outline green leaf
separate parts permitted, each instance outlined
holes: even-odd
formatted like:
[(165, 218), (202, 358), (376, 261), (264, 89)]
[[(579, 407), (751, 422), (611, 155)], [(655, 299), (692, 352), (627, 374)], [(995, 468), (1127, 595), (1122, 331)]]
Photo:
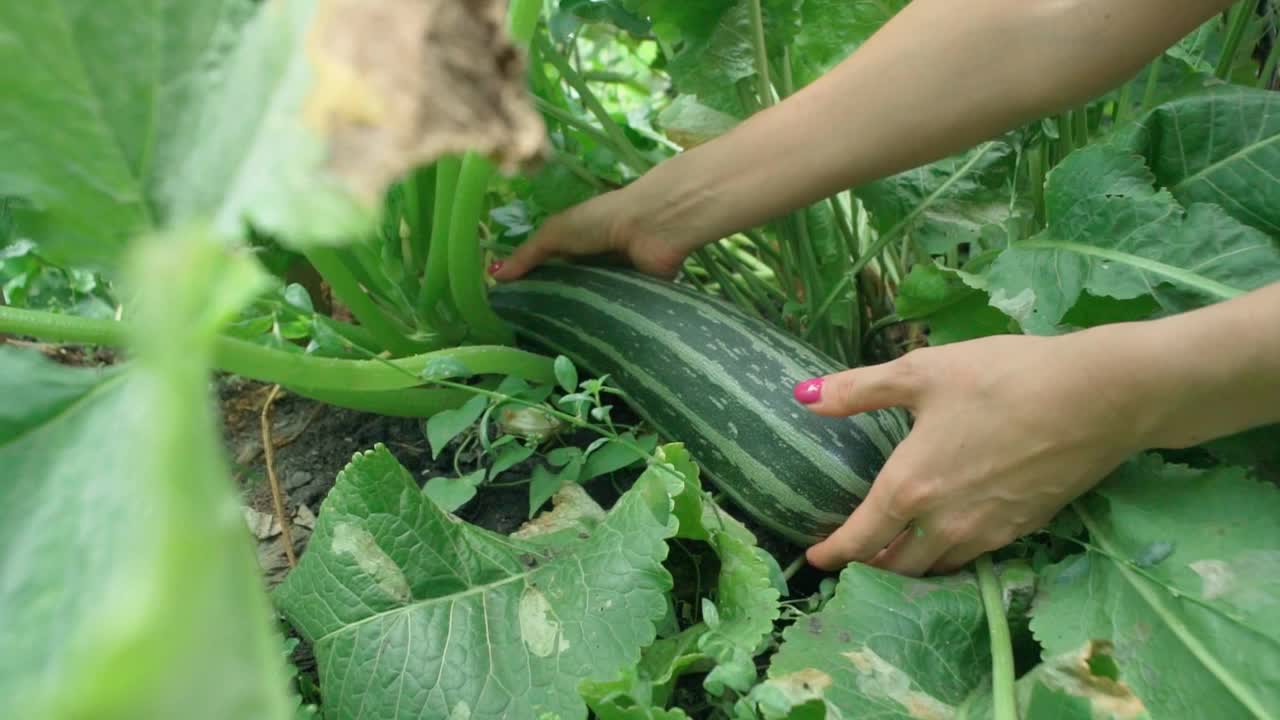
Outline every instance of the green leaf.
[(674, 142), (688, 149), (704, 143), (728, 132), (738, 123), (737, 118), (699, 103), (696, 97), (689, 95), (680, 95), (658, 115), (658, 121), (666, 135)]
[(55, 366), (33, 353), (0, 346), (0, 465), (5, 470), (0, 489), (0, 618), (0, 717), (39, 720), (55, 718), (289, 718), (283, 658), (219, 437), (208, 389), (213, 335), (263, 283), (253, 264), (232, 257), (197, 229), (189, 233), (148, 239), (129, 267), (129, 297), (140, 296), (130, 331), (134, 362), (103, 371)]
[(476, 423), (488, 406), (488, 397), (476, 394), (461, 407), (437, 413), (428, 420), (426, 430), (428, 439), (432, 448), (433, 458), (437, 458), (449, 442)]
[(566, 393), (572, 393), (578, 388), (578, 372), (572, 361), (567, 356), (559, 355), (554, 359), (554, 371), (557, 381)]
[(830, 703), (846, 717), (910, 718), (917, 717), (950, 717), (973, 690), (988, 681), (991, 662), (985, 615), (973, 577), (969, 573), (929, 580), (912, 579), (855, 563), (843, 571), (835, 595), (821, 611), (798, 621), (783, 633), (783, 642), (768, 671), (767, 690), (752, 691), (754, 702), (775, 702), (784, 696), (798, 703)]
[(1107, 145), (1092, 145), (1067, 157), (1049, 176), (1046, 192), (1047, 230), (1013, 246), (999, 255), (985, 277), (992, 304), (1019, 322), (1026, 331), (1039, 334), (1059, 333), (1061, 320), (1086, 291), (1096, 296), (1128, 300), (1151, 294), (1166, 310), (1183, 310), (1237, 296), (1280, 279), (1280, 247), (1263, 233), (1235, 221), (1216, 206), (1197, 204), (1184, 211), (1167, 191), (1157, 190), (1140, 157)]
[(275, 595), (281, 609), (315, 648), (327, 717), (450, 718), (533, 720), (556, 713), (564, 720), (585, 719), (586, 706), (576, 691), (581, 680), (607, 680), (638, 661), (640, 649), (655, 638), (654, 622), (664, 614), (671, 578), (660, 565), (675, 527), (670, 515), (671, 494), (680, 489), (653, 472), (642, 476), (587, 539), (553, 550), (455, 521), (418, 493), (410, 476), (382, 446), (357, 456), (340, 476), (323, 506), (306, 554)]
[[(709, 2), (690, 3), (683, 0), (627, 0), (628, 7), (650, 17), (656, 34), (667, 43), (681, 42), (681, 48), (668, 64), (668, 70), (679, 92), (695, 96), (702, 105), (734, 117), (742, 117), (744, 112), (735, 84), (757, 75), (751, 18), (751, 0), (716, 0)], [(799, 28), (801, 3), (796, 0), (761, 0), (767, 45), (770, 58), (782, 58), (782, 50), (795, 36)]]
[(905, 320), (927, 320), (929, 325), (929, 341), (931, 345), (939, 345), (1008, 332), (1010, 323), (1008, 317), (988, 304), (988, 297), (986, 293), (971, 286), (965, 273), (935, 263), (922, 263), (914, 266), (901, 285), (896, 301), (897, 313)]
[(633, 433), (628, 432), (621, 435), (618, 440), (610, 439), (587, 456), (583, 472), (583, 481), (590, 480), (605, 474), (612, 473), (643, 461), (646, 457), (631, 446), (639, 444)]
[(584, 463), (582, 454), (579, 450), (578, 453), (570, 456), (562, 468), (557, 472), (552, 472), (541, 466), (535, 469), (529, 492), (529, 508), (528, 517), (532, 518), (542, 506), (566, 484), (575, 484), (580, 481)]
[(291, 238), (336, 237), (361, 229), (366, 217), (322, 170), (325, 144), (302, 123), (303, 105), (312, 89), (311, 73), (295, 64), (311, 24), (313, 3), (295, 0), (273, 4), (271, 12), (253, 12), (257, 4), (244, 0), (219, 3), (55, 0), (38, 4), (6, 3), (0, 13), (0, 94), (18, 100), (0, 107), (0, 145), (10, 149), (0, 161), (0, 195), (18, 195), (34, 205), (22, 218), (33, 236), (54, 246), (62, 260), (113, 262), (129, 239), (147, 230), (204, 216), (215, 216), (220, 233), (240, 238), (245, 216)]
[(499, 449), (497, 454), (489, 471), (489, 480), (492, 481), (512, 467), (528, 459), (535, 451), (533, 447), (515, 443), (511, 443)]
[(906, 5), (909, 0), (806, 0), (802, 7), (801, 29), (795, 40), (793, 56), (800, 65), (796, 75), (800, 84), (807, 84), (825, 73), (850, 55)]
[(988, 227), (1018, 222), (1016, 212), (1024, 217), (1030, 214), (1029, 208), (1012, 205), (1013, 185), (1017, 164), (1017, 154), (1011, 145), (992, 140), (965, 153), (867, 184), (857, 189), (856, 194), (870, 212), (873, 225), (879, 233), (907, 234), (915, 245), (928, 255), (944, 255), (964, 243), (975, 244)]
[(1212, 203), (1221, 206), (1233, 219), (1280, 239), (1280, 112), (1280, 104), (1274, 92), (1226, 85), (1158, 107), (1115, 141), (1132, 151), (1144, 155), (1160, 186), (1168, 188), (1182, 205)]
[(741, 693), (748, 691), (756, 680), (755, 658), (772, 632), (774, 623), (780, 615), (779, 593), (772, 583), (768, 567), (751, 543), (729, 532), (717, 530), (712, 533), (711, 543), (720, 559), (721, 565), (717, 586), (715, 608), (719, 619), (698, 642), (699, 650), (716, 661), (717, 665), (704, 679), (704, 687), (714, 695), (721, 695), (726, 687)]
[[(1049, 568), (1031, 625), (1049, 656), (1068, 652), (1095, 638), (1112, 642), (1122, 663), (1118, 677), (1132, 688), (1154, 717), (1193, 717), (1209, 706), (1222, 717), (1273, 717), (1280, 704), (1280, 665), (1262, 659), (1280, 655), (1280, 631), (1274, 623), (1280, 604), (1280, 490), (1248, 478), (1243, 471), (1227, 468), (1200, 470), (1165, 463), (1148, 454), (1126, 464), (1095, 491), (1074, 505), (1090, 536), (1092, 550)], [(1139, 565), (1155, 543), (1172, 544), (1172, 554), (1146, 568)]]
[(580, 688), (582, 695), (595, 717), (601, 720), (688, 720), (688, 716), (679, 707), (669, 710), (652, 705), (652, 689), (648, 683), (638, 678), (635, 669), (622, 672), (620, 677), (609, 681), (585, 681)]
[[(1118, 661), (1109, 642), (1091, 641), (1080, 649), (1050, 658), (1019, 679), (1015, 689), (1020, 716), (1037, 720), (1141, 720), (1148, 717), (1143, 705), (1127, 686), (1117, 680)], [(960, 710), (959, 718), (990, 718), (993, 714), (991, 688), (984, 687), (977, 690)]]
[[(61, 260), (113, 265), (130, 239), (148, 231), (210, 218), (218, 236), (240, 241), (248, 223), (290, 245), (347, 242), (370, 231), (375, 208), (392, 179), (445, 153), (478, 150), (511, 163), (539, 152), (543, 133), (538, 116), (524, 100), (520, 63), (478, 62), (461, 76), (451, 73), (435, 37), (463, 38), (453, 52), (490, 53), (489, 60), (509, 49), (496, 23), (481, 24), (468, 14), (438, 15), (421, 3), (227, 0), (218, 4), (177, 0), (51, 0), (0, 5), (0, 96), (9, 100), (0, 107), (0, 194), (28, 201), (18, 220), (36, 241), (47, 242)], [(451, 117), (421, 122), (444, 94), (456, 97)], [(469, 103), (450, 84), (487, 94), (484, 102)]]
[(484, 479), (485, 470), (481, 469), (463, 476), (457, 477), (443, 476), (432, 478), (425, 483), (422, 492), (445, 512), (453, 513), (466, 504), (476, 495), (478, 486)]

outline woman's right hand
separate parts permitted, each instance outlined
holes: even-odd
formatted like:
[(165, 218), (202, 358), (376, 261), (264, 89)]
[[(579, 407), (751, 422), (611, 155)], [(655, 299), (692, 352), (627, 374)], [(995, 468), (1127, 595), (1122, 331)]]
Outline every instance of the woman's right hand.
[(658, 276), (673, 277), (687, 256), (697, 244), (684, 237), (685, 233), (664, 229), (655, 218), (661, 214), (642, 211), (648, 205), (640, 195), (642, 191), (634, 185), (593, 198), (550, 218), (506, 260), (493, 263), (490, 274), (499, 281), (511, 281), (519, 278), (549, 258), (564, 258), (606, 255), (620, 256), (640, 271)]

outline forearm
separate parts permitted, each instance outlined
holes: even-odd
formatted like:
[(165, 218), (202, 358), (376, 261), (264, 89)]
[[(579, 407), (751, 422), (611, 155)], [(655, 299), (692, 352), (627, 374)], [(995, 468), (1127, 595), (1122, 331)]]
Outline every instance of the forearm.
[(1020, 124), (1086, 101), (1125, 81), (1160, 52), (1229, 3), (1214, 0), (915, 0), (852, 56), (821, 79), (774, 107), (763, 111), (724, 136), (665, 163), (636, 184), (637, 191), (653, 200), (650, 220), (704, 243), (804, 206), (836, 192), (950, 155)]
[(1175, 448), (1186, 447), (1263, 425), (1280, 423), (1280, 282), (1233, 300), (1142, 325), (1131, 338), (1143, 347), (1138, 357), (1145, 356), (1146, 369), (1134, 368), (1145, 377), (1137, 381), (1148, 395), (1143, 405), (1151, 410), (1144, 433), (1144, 446)]

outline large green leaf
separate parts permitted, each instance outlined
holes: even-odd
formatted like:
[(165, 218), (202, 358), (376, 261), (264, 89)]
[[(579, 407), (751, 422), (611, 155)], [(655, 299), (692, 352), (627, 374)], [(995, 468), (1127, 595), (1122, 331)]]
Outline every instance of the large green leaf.
[(1141, 456), (1120, 469), (1109, 480), (1075, 506), (1090, 536), (1090, 551), (1057, 564), (1047, 573), (1031, 624), (1047, 655), (1069, 652), (1096, 638), (1114, 643), (1120, 678), (1131, 687), (1154, 717), (1201, 717), (1210, 707), (1215, 717), (1280, 718), (1280, 665), (1269, 660), (1280, 655), (1280, 630), (1274, 620), (1280, 613), (1280, 491), (1233, 469), (1196, 470), (1162, 463), (1156, 456)]
[(806, 0), (802, 7), (801, 30), (796, 39), (794, 56), (798, 65), (797, 72), (799, 80), (806, 84), (832, 68), (864, 43), (894, 15), (908, 4), (908, 0)]
[(949, 717), (971, 692), (988, 680), (991, 664), (986, 620), (977, 585), (970, 573), (930, 580), (911, 579), (855, 563), (842, 572), (836, 594), (821, 611), (797, 622), (784, 633), (784, 643), (769, 666), (769, 681), (752, 691), (751, 701), (770, 717), (783, 716), (789, 706), (830, 705), (845, 717), (908, 718)]
[(1239, 221), (1280, 239), (1280, 100), (1277, 93), (1232, 85), (1220, 86), (1206, 93), (1183, 98), (1157, 108), (1116, 141), (1146, 157), (1158, 183), (1185, 205), (1196, 203), (1216, 203)]
[[(478, 54), (501, 54), (504, 46), (487, 14), (498, 0), (469, 4), (468, 12), (440, 13), (435, 3), (343, 2), (336, 0), (227, 0), (215, 3), (180, 0), (53, 0), (0, 4), (0, 148), (0, 196), (19, 196), (28, 202), (20, 218), (33, 238), (50, 244), (62, 260), (111, 264), (130, 238), (155, 228), (211, 217), (218, 234), (240, 239), (246, 220), (290, 243), (339, 242), (369, 230), (370, 211), (392, 178), (449, 150), (492, 150), (510, 160), (526, 158), (540, 148), (543, 132), (532, 109), (522, 105), (520, 63), (484, 63)], [(423, 111), (451, 92), (460, 73), (468, 91), (458, 95), (449, 114)], [(472, 50), (465, 73), (452, 72), (453, 55)]]
[[(1017, 680), (1015, 694), (1021, 717), (1036, 720), (1146, 720), (1148, 716), (1142, 703), (1117, 676), (1118, 666), (1109, 642), (1090, 641), (1080, 649), (1050, 658)], [(993, 717), (993, 696), (990, 688), (984, 687), (975, 692), (957, 715), (957, 720), (975, 720)]]
[(1152, 295), (1166, 309), (1178, 311), (1234, 297), (1280, 279), (1280, 246), (1262, 232), (1237, 222), (1215, 205), (1195, 204), (1184, 210), (1168, 192), (1154, 188), (1154, 180), (1140, 157), (1108, 145), (1094, 145), (1072, 154), (1049, 175), (1046, 191), (1047, 227), (1043, 232), (1002, 252), (984, 277), (991, 304), (1017, 320), (1028, 333), (1049, 334), (1060, 331), (1059, 324), (1084, 293), (1123, 300)]
[(855, 191), (870, 213), (873, 226), (881, 233), (907, 234), (918, 248), (930, 255), (944, 255), (962, 243), (975, 243), (990, 228), (1000, 235), (999, 229), (1013, 220), (1018, 210), (1027, 211), (1010, 200), (1014, 197), (1013, 181), (1017, 162), (1015, 149), (1005, 142), (993, 141), (980, 145), (965, 153), (864, 185)]
[(0, 466), (0, 618), (0, 716), (36, 720), (59, 718), (287, 718), (285, 675), (278, 638), (271, 629), (268, 604), (219, 443), (207, 390), (213, 333), (259, 285), (249, 266), (228, 262), (212, 242), (194, 242), (194, 236), (159, 238), (149, 247), (133, 276), (146, 278), (133, 345), (138, 359), (130, 366), (101, 371), (53, 366), (34, 354), (0, 346)]
[(985, 292), (970, 285), (974, 280), (970, 274), (933, 263), (927, 263), (914, 266), (901, 285), (896, 301), (897, 313), (905, 320), (927, 320), (929, 327), (928, 341), (932, 345), (939, 345), (1008, 332), (1010, 321), (1008, 317), (988, 304), (988, 297)]
[[(754, 77), (757, 71), (751, 0), (721, 0), (705, 3), (692, 3), (681, 0), (629, 0), (628, 8), (652, 19), (655, 32), (669, 41), (680, 40), (681, 47), (670, 60), (668, 70), (677, 88), (683, 93), (695, 96), (702, 105), (735, 117), (743, 117), (744, 110), (737, 91), (737, 82)], [(784, 47), (794, 39), (799, 28), (801, 2), (797, 0), (760, 0), (769, 57), (776, 62), (782, 57)]]
[(290, 620), (312, 643), (318, 660), (324, 705), (330, 718), (384, 717), (389, 718), (449, 717), (521, 719), (556, 713), (565, 720), (586, 717), (586, 708), (576, 689), (582, 680), (607, 680), (638, 661), (641, 649), (655, 639), (655, 621), (665, 613), (671, 578), (661, 565), (667, 551), (664, 540), (676, 532), (670, 497), (681, 488), (677, 474), (647, 471), (584, 540), (547, 544), (509, 538), (460, 522), (423, 497), (410, 475), (383, 446), (356, 456), (322, 506), (317, 527), (302, 561), (277, 591), (277, 601)]

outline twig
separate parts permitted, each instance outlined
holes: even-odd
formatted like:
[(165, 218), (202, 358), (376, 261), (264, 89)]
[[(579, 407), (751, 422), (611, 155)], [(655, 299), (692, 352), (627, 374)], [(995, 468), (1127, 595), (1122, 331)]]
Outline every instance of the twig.
[(290, 568), (296, 567), (297, 561), (291, 534), (291, 522), (286, 510), (283, 496), (274, 467), (274, 446), (271, 427), (271, 408), (281, 389), (279, 384), (273, 386), (267, 397), (261, 412), (261, 428), (264, 459), (275, 512), (279, 519), (286, 557)]
[(789, 582), (795, 575), (806, 563), (806, 554), (801, 554), (793, 560), (783, 572), (783, 578)]

